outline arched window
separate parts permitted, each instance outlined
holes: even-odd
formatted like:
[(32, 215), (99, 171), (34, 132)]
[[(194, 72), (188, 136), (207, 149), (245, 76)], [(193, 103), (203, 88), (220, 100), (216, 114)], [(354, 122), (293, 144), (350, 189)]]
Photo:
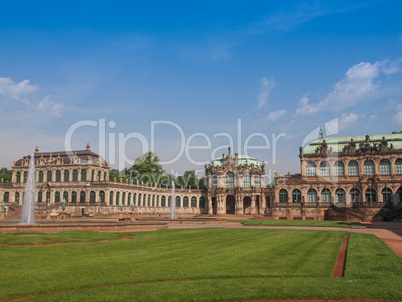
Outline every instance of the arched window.
[(91, 181), (94, 181), (95, 179), (94, 180), (95, 176), (95, 172), (93, 169), (91, 172)]
[(131, 193), (128, 193), (127, 200), (127, 205), (131, 205)]
[(99, 194), (99, 198), (101, 203), (104, 203), (105, 201), (105, 192), (104, 191), (100, 191)]
[(147, 201), (147, 206), (150, 207), (151, 205), (151, 196), (149, 193)]
[(186, 207), (184, 208), (188, 207), (188, 198), (186, 195), (183, 199), (183, 207)]
[(114, 193), (112, 190), (109, 194), (109, 205), (113, 205)]
[(254, 187), (256, 188), (260, 188), (261, 186), (261, 178), (259, 174), (254, 174)]
[(191, 207), (194, 208), (197, 206), (197, 198), (193, 196), (191, 199)]
[(18, 192), (15, 193), (15, 198), (14, 202), (19, 203), (20, 197), (20, 193)]
[(395, 173), (399, 175), (401, 175), (402, 173), (402, 159), (397, 159), (395, 163)]
[(78, 180), (78, 170), (74, 169), (73, 172), (72, 176), (72, 180), (73, 182), (77, 182)]
[(58, 192), (55, 192), (54, 204), (55, 203), (61, 202), (60, 201), (60, 192), (56, 191)]
[(37, 202), (42, 202), (42, 191), (38, 191), (37, 198)]
[(176, 207), (180, 207), (181, 199), (179, 196), (176, 196), (176, 204), (175, 202), (176, 206)]
[(69, 192), (65, 191), (63, 193), (63, 201), (64, 199), (67, 203), (68, 201), (68, 193)]
[(382, 201), (385, 202), (392, 202), (392, 190), (389, 188), (384, 188), (382, 191)]
[(311, 161), (309, 162), (308, 162), (306, 166), (306, 170), (307, 176), (316, 176), (316, 163)]
[(39, 175), (38, 180), (39, 183), (43, 183), (44, 175), (43, 171), (39, 171)]
[(114, 203), (118, 206), (120, 203), (120, 192), (116, 192), (116, 201), (115, 202), (117, 203)]
[(402, 202), (402, 187), (400, 187), (397, 192), (397, 198), (398, 204), (401, 204)]
[(97, 181), (101, 181), (101, 171), (98, 171), (97, 176)]
[(307, 193), (307, 202), (314, 203), (318, 202), (317, 201), (317, 191), (314, 189), (309, 189)]
[(20, 183), (21, 181), (21, 172), (17, 172), (16, 175), (16, 183)]
[(90, 194), (90, 203), (95, 203), (96, 199), (96, 193), (93, 191), (91, 191)]
[(76, 203), (77, 201), (77, 192), (73, 191), (71, 197), (71, 201), (72, 203)]
[(301, 191), (298, 189), (294, 189), (292, 192), (292, 202), (295, 203), (301, 203)]
[(216, 174), (212, 174), (211, 177), (211, 188), (217, 188), (217, 176)]
[(388, 159), (384, 159), (380, 161), (380, 174), (383, 175), (389, 175), (391, 174), (391, 170), (390, 161)]
[(350, 195), (351, 205), (354, 202), (360, 202), (360, 191), (358, 189), (354, 188), (350, 190)]
[(250, 174), (247, 170), (245, 173), (244, 171), (243, 178), (243, 187), (246, 188), (250, 188), (251, 186), (251, 179)]
[(324, 188), (321, 192), (321, 202), (324, 203), (330, 203), (331, 201), (331, 192), (328, 188)]
[(85, 203), (86, 199), (86, 195), (84, 191), (81, 191), (80, 194), (80, 203)]
[(143, 206), (147, 206), (146, 201), (146, 194), (143, 194)]
[(201, 196), (203, 197), (200, 197), (199, 202), (199, 207), (201, 208), (205, 208), (205, 197)]
[(152, 207), (155, 207), (155, 195), (152, 195)]
[(161, 198), (161, 207), (166, 207), (166, 198), (167, 197), (163, 196)]
[(122, 200), (121, 204), (124, 205), (125, 205), (126, 199), (126, 194), (124, 191), (122, 194)]
[(61, 172), (62, 171), (58, 170), (56, 172), (56, 177), (55, 182), (61, 182)]
[(136, 206), (138, 206), (137, 201), (137, 195), (135, 192), (133, 195), (133, 201)]
[(69, 182), (69, 171), (68, 170), (64, 170), (64, 182)]
[(340, 161), (336, 161), (338, 162), (335, 162), (334, 167), (334, 176), (344, 176), (344, 163)]
[(370, 189), (370, 188), (366, 190), (366, 195), (365, 193), (366, 198), (366, 202), (376, 202), (377, 200), (376, 191), (374, 189)]
[(49, 171), (47, 171), (47, 182), (51, 182), (52, 180), (52, 173), (49, 169)]
[(108, 173), (104, 172), (104, 179), (102, 180), (106, 181), (107, 179), (107, 174)]
[(26, 170), (24, 173), (24, 183), (26, 183), (28, 178), (28, 173)]
[(226, 175), (226, 188), (234, 188), (234, 173), (232, 172), (227, 172)]
[(323, 161), (322, 163), (321, 161), (320, 168), (320, 176), (324, 177), (329, 176), (330, 176), (330, 166), (329, 162), (325, 161)]
[(270, 196), (266, 196), (266, 208), (270, 208)]
[(364, 164), (364, 174), (367, 175), (373, 175), (375, 174), (374, 163), (372, 160), (366, 160)]
[(341, 205), (345, 205), (345, 193), (344, 189), (339, 188), (339, 189), (336, 190), (335, 195), (335, 200), (336, 204)]
[(84, 182), (86, 181), (86, 177), (87, 173), (86, 169), (82, 169), (81, 172), (81, 181)]
[(283, 189), (282, 188), (279, 192), (279, 202), (282, 203), (287, 203), (288, 201), (288, 194), (287, 190)]
[(140, 194), (138, 194), (138, 206), (143, 206), (142, 201), (142, 195)]
[(348, 168), (349, 176), (358, 176), (359, 174), (359, 166), (357, 161), (353, 160), (349, 162)]

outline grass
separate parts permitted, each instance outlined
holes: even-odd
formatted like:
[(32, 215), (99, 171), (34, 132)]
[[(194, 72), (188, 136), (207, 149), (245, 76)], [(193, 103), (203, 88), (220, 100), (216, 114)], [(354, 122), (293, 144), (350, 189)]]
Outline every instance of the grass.
[[(346, 232), (250, 229), (224, 229), (208, 228), (203, 229), (161, 230), (154, 232), (141, 232), (127, 240), (119, 240), (123, 234), (87, 232), (66, 232), (33, 236), (13, 235), (25, 239), (42, 237), (43, 243), (47, 242), (49, 235), (74, 238), (87, 241), (99, 240), (99, 236), (117, 239), (109, 242), (79, 242), (65, 245), (47, 246), (0, 246), (0, 300), (77, 289), (73, 291), (31, 298), (36, 301), (141, 301), (236, 301), (270, 299), (356, 299), (397, 300), (402, 298), (402, 261), (381, 241), (374, 235), (351, 233), (345, 277), (338, 279), (330, 278), (340, 246)], [(4, 241), (14, 239), (8, 234), (0, 234), (0, 240)]]
[(318, 221), (296, 220), (269, 220), (247, 219), (228, 219), (227, 222), (240, 222), (244, 225), (257, 226), (302, 226), (325, 227), (334, 227), (347, 228), (362, 227), (366, 226), (359, 222), (355, 222), (333, 221)]

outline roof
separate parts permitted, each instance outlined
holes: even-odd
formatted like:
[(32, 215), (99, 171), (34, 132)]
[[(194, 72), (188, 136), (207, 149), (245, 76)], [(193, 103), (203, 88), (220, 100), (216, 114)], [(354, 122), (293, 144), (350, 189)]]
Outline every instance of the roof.
[(332, 148), (332, 152), (344, 152), (346, 146), (348, 146), (352, 142), (356, 144), (356, 149), (361, 144), (369, 143), (378, 145), (382, 141), (386, 141), (389, 149), (392, 143), (392, 149), (402, 149), (402, 133), (396, 133), (398, 134), (393, 134), (362, 136), (356, 136), (334, 137), (325, 137), (317, 139), (311, 142), (303, 148), (303, 154), (315, 154), (317, 149), (325, 142), (328, 147), (328, 149)]
[[(257, 159), (246, 155), (237, 155), (237, 161), (237, 166), (244, 165), (249, 165), (254, 164), (254, 166), (261, 166)], [(228, 155), (228, 156), (215, 159), (212, 161), (210, 166), (216, 166), (214, 167), (222, 166), (224, 162), (224, 161), (228, 160), (228, 158), (229, 156), (234, 159), (236, 158), (236, 156), (230, 155)]]

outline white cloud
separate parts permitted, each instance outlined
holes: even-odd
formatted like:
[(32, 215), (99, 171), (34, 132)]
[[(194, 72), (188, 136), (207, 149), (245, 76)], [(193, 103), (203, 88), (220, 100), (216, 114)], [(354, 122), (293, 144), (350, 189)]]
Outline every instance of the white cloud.
[(49, 101), (50, 97), (48, 94), (37, 106), (37, 110), (39, 111), (48, 113), (49, 115), (61, 117), (61, 111), (62, 110), (64, 106), (62, 104), (58, 104), (50, 100)]
[(267, 120), (274, 121), (287, 114), (288, 113), (287, 110), (283, 109), (275, 112), (272, 112), (267, 116)]
[(364, 114), (357, 114), (353, 113), (347, 114), (348, 113), (344, 113), (340, 116), (339, 121), (339, 131), (344, 130), (356, 125), (361, 120), (366, 117), (365, 116)]
[(38, 90), (38, 86), (36, 85), (31, 85), (29, 84), (30, 80), (24, 80), (19, 83), (15, 83), (11, 78), (1, 78), (0, 76), (0, 96), (2, 96), (6, 98), (7, 99), (12, 99), (18, 101), (20, 101), (26, 103), (30, 103), (29, 98), (28, 98), (30, 94)]
[(275, 87), (275, 83), (271, 80), (268, 80), (268, 79), (264, 77), (260, 79), (261, 89), (261, 91), (259, 95), (258, 96), (258, 109), (260, 109), (267, 103), (269, 96), (271, 90)]
[(395, 116), (392, 119), (392, 121), (396, 123), (398, 125), (402, 125), (402, 104), (398, 104), (396, 107), (397, 112)]
[(402, 71), (399, 66), (399, 60), (394, 62), (384, 61), (379, 61), (373, 64), (366, 62), (362, 62), (353, 66), (345, 73), (345, 77), (335, 85), (334, 89), (328, 95), (324, 100), (316, 104), (309, 104), (309, 98), (304, 97), (300, 100), (299, 105), (300, 107), (296, 110), (296, 114), (303, 115), (313, 115), (319, 112), (328, 111), (342, 112), (342, 111), (355, 105), (359, 102), (378, 93), (379, 83), (374, 81), (379, 78), (381, 73), (389, 75)]

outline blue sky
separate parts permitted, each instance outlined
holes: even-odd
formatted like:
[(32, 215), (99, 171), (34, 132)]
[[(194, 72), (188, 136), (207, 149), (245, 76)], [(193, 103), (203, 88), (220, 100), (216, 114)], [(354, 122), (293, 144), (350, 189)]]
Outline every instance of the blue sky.
[[(233, 152), (244, 153), (244, 142), (251, 134), (260, 133), (269, 138), (270, 148), (252, 149), (247, 152), (261, 161), (268, 161), (268, 168), (282, 173), (299, 171), (298, 148), (310, 132), (337, 118), (339, 123), (337, 136), (383, 134), (402, 129), (402, 20), (400, 16), (402, 5), (400, 1), (227, 1), (180, 2), (62, 1), (6, 1), (0, 12), (0, 112), (1, 138), (0, 166), (10, 167), (12, 161), (30, 153), (37, 146), (43, 151), (64, 150), (66, 133), (73, 124), (86, 120), (97, 122), (97, 127), (90, 126), (80, 127), (72, 136), (73, 149), (83, 149), (89, 141), (93, 151), (99, 152), (99, 121), (104, 118), (106, 125), (106, 158), (110, 158), (110, 141), (115, 141), (114, 153), (119, 154), (119, 133), (127, 138), (130, 134), (139, 133), (151, 144), (151, 121), (170, 121), (182, 128), (186, 141), (193, 133), (204, 133), (212, 143), (209, 149), (190, 151), (193, 162), (208, 162), (213, 153), (220, 157), (229, 142), (227, 136), (215, 134), (225, 133), (233, 137)], [(155, 152), (166, 162), (181, 154), (180, 132), (174, 127), (160, 123), (155, 135)], [(184, 152), (178, 160), (164, 167), (169, 173), (172, 168), (179, 173), (187, 169), (202, 169), (204, 165), (194, 165)], [(132, 138), (125, 145), (125, 156), (132, 160), (141, 154), (143, 147), (138, 139)], [(249, 145), (267, 145), (261, 134), (249, 138)], [(189, 145), (205, 145), (206, 137), (194, 136)], [(238, 119), (241, 119), (241, 151), (238, 150)], [(279, 138), (274, 152), (272, 135)], [(116, 127), (110, 128), (109, 121)]]

